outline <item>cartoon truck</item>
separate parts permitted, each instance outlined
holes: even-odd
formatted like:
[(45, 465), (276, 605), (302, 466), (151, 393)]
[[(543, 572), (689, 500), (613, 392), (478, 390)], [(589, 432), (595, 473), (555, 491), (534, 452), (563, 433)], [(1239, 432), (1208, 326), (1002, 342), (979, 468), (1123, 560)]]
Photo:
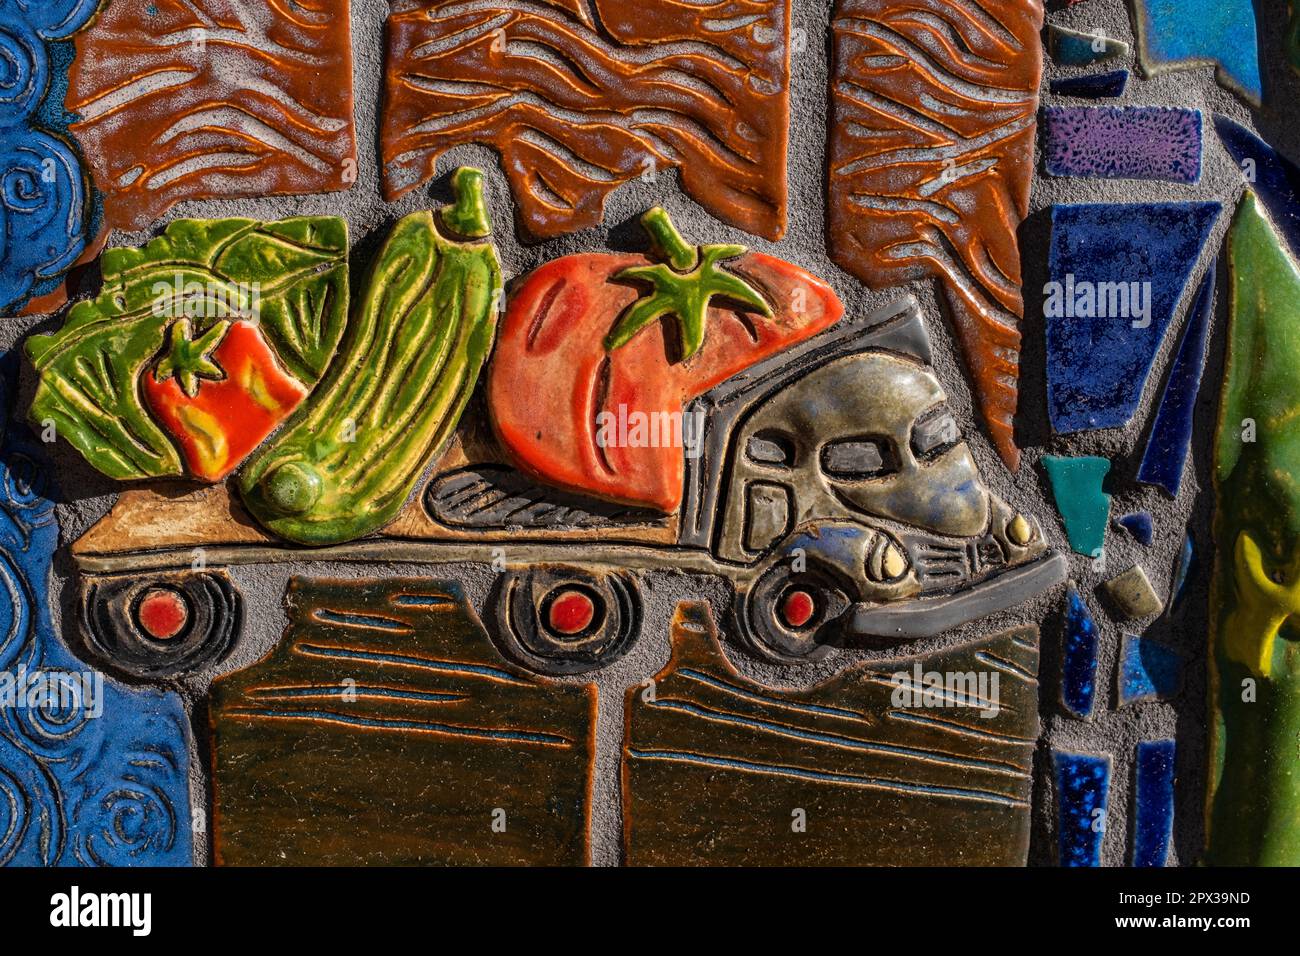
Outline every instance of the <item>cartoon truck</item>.
[[(1015, 512), (986, 487), (931, 367), (929, 342), (919, 307), (909, 296), (867, 317), (846, 318), (830, 286), (787, 263), (733, 246), (689, 247), (658, 209), (644, 217), (662, 263), (638, 255), (574, 255), (548, 263), (516, 284), (499, 324), (491, 292), (501, 285), (491, 245), (446, 239), (426, 212), (399, 222), (379, 256), (368, 292), (354, 307), (330, 367), (300, 389), (307, 398), (273, 422), (255, 419), (268, 438), (245, 461), (219, 455), (203, 488), (132, 488), (71, 548), (81, 579), (82, 621), (88, 649), (106, 665), (146, 678), (190, 673), (224, 656), (237, 636), (241, 603), (225, 567), (280, 562), (491, 563), (499, 573), (486, 618), (503, 654), (542, 673), (571, 674), (603, 667), (627, 651), (641, 629), (641, 577), (658, 569), (719, 576), (735, 586), (734, 627), (752, 651), (773, 662), (817, 660), (835, 647), (928, 637), (1019, 603), (1064, 580), (1066, 566), (1032, 518)], [(230, 389), (237, 361), (212, 321), (181, 329), (164, 317), (139, 352), (150, 395), (175, 377), (176, 407), (192, 417), (207, 380)], [(458, 203), (442, 211), (442, 230), (471, 239), (487, 233), (476, 177), (457, 173)], [(38, 393), (31, 417), (60, 423), (62, 408)], [(101, 421), (81, 450), (93, 464), (108, 428)], [(33, 359), (45, 379), (56, 342), (37, 344)], [(203, 437), (181, 432), (175, 442), (187, 449)]]

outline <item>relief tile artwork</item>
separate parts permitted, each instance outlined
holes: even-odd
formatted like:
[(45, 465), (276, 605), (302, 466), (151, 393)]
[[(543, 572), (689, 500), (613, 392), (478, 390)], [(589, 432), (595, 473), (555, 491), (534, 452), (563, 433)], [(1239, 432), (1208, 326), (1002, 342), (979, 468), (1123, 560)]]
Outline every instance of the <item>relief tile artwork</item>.
[[(937, 865), (1020, 865), (1025, 861), (1029, 832), (1029, 775), (1035, 735), (1038, 655), (1036, 629), (1023, 627), (943, 654), (853, 669), (800, 693), (774, 691), (746, 680), (725, 662), (712, 619), (702, 604), (682, 603), (674, 614), (671, 662), (654, 680), (655, 695), (647, 702), (640, 687), (629, 688), (623, 762), (625, 849), (630, 865)], [(973, 671), (981, 660), (987, 667), (984, 686), (949, 687), (941, 675)], [(945, 709), (923, 715), (896, 703), (901, 694), (935, 697)], [(812, 821), (806, 833), (791, 832), (796, 807)], [(992, 701), (994, 678), (999, 686), (997, 711), (990, 716)], [(959, 702), (972, 697), (974, 709)]]
[[(0, 0), (0, 584), (0, 866), (706, 866), (1175, 867), (1300, 866), (1300, 208), (1295, 4), (1228, 0), (143, 0)], [(243, 897), (310, 914), (285, 889)], [(1070, 925), (1114, 914), (1073, 906)], [(200, 925), (160, 897), (157, 913)]]
[(357, 151), (353, 114), (349, 0), (296, 0), (292, 3), (249, 0), (106, 0), (93, 25), (76, 37), (77, 54), (68, 75), (66, 108), (79, 117), (70, 130), (87, 158), (96, 189), (103, 194), (107, 226), (131, 231), (147, 228), (177, 202), (193, 199), (312, 193), (346, 189), (356, 177)]
[[(980, 4), (941, 0), (894, 6), (886, 0), (839, 0), (835, 6), (830, 120), (828, 229), (831, 256), (842, 267), (873, 288), (887, 288), (929, 277), (940, 279), (984, 423), (1001, 457), (1013, 471), (1020, 461), (1012, 423), (1017, 409), (1021, 317), (1024, 311), (1016, 230), (1028, 211), (1041, 66), (1041, 0), (989, 0)], [(947, 26), (951, 39), (932, 25), (935, 18)]]
[[(594, 750), (596, 690), (590, 685), (561, 685), (529, 675), (500, 658), (457, 585), (426, 578), (359, 581), (293, 580), (287, 595), (291, 623), (283, 641), (268, 659), (214, 683), (210, 715), (214, 755), (214, 863), (232, 865), (422, 864), (569, 865), (587, 863), (591, 764)], [(494, 810), (507, 824), (494, 832)]]
[(724, 0), (704, 6), (664, 0), (612, 0), (590, 5), (521, 0), (506, 8), (449, 0), (394, 0), (386, 31), (386, 68), (381, 139), (385, 198), (393, 201), (433, 176), (441, 153), (461, 143), (481, 143), (497, 150), (516, 199), (520, 227), (533, 238), (547, 238), (600, 224), (606, 195), (625, 182), (661, 170), (676, 169), (685, 191), (723, 221), (768, 239), (779, 239), (786, 230), (785, 162), (788, 124), (790, 0)]
[(144, 247), (111, 249), (102, 256), (104, 286), (97, 298), (76, 303), (57, 332), (28, 338), (25, 350), (40, 379), (29, 416), (36, 427), (49, 421), (99, 472), (121, 480), (189, 474), (210, 481), (223, 477), (293, 409), (323, 372), (340, 339), (347, 316), (347, 225), (337, 217), (314, 217), (263, 223), (244, 219), (178, 220)]

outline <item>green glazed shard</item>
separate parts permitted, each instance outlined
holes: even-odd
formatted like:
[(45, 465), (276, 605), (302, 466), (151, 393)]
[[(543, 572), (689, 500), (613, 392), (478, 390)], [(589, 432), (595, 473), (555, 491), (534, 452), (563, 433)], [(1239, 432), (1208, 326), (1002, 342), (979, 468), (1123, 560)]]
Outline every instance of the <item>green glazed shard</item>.
[(1057, 506), (1062, 518), (1071, 550), (1094, 558), (1101, 554), (1111, 506), (1111, 497), (1102, 491), (1102, 481), (1111, 468), (1109, 460), (1097, 457), (1068, 457), (1044, 456), (1042, 460), (1050, 481)]
[[(454, 431), (492, 346), (502, 271), (491, 243), (462, 243), (443, 237), (430, 211), (412, 213), (397, 223), (377, 256), (365, 294), (355, 306), (342, 346), (325, 379), (274, 440), (248, 462), (240, 473), (239, 490), (248, 509), (265, 528), (288, 540), (317, 546), (346, 542), (375, 531), (396, 516), (427, 464), (442, 451)], [(481, 193), (481, 177), (458, 174), (452, 178), (458, 199), (443, 221), (454, 220), (467, 232), (487, 232)]]
[(346, 221), (335, 217), (310, 217), (263, 224), (249, 219), (179, 220), (142, 248), (117, 248), (102, 256), (103, 289), (97, 298), (75, 304), (60, 331), (29, 338), (25, 350), (40, 377), (29, 416), (41, 428), (50, 422), (94, 467), (110, 477), (126, 480), (181, 475), (184, 471), (178, 448), (143, 406), (139, 381), (147, 365), (164, 350), (171, 324), (188, 318), (198, 336), (233, 317), (254, 317), (281, 363), (309, 388), (320, 376), (344, 331), (348, 290)]
[(1300, 268), (1250, 190), (1240, 204), (1228, 239), (1232, 294), (1226, 372), (1215, 451), (1215, 568), (1211, 592), (1211, 767), (1209, 792), (1207, 862), (1217, 865), (1300, 865), (1300, 762), (1295, 745), (1300, 736), (1300, 471)]

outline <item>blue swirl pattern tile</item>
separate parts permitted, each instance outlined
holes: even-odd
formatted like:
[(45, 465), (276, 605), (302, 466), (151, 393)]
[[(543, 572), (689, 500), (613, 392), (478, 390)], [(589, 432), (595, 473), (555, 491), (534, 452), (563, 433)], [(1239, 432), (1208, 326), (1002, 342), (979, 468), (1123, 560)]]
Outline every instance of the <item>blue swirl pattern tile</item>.
[[(180, 866), (193, 862), (188, 775), (189, 734), (185, 713), (176, 694), (126, 688), (90, 671), (70, 653), (54, 632), (48, 603), (52, 556), (60, 538), (52, 500), (42, 488), (43, 471), (34, 448), (12, 435), (0, 453), (0, 587), (9, 600), (0, 600), (0, 865), (42, 866), (109, 865)], [(47, 691), (63, 688), (62, 700)]]
[(1048, 281), (1045, 303), (1048, 409), (1053, 429), (1060, 434), (1126, 425), (1135, 412), (1156, 355), (1201, 252), (1223, 207), (1217, 202), (1141, 204), (1085, 204), (1053, 206)]
[(1110, 756), (1053, 751), (1056, 780), (1056, 792), (1058, 823), (1058, 863), (1066, 867), (1100, 867), (1102, 843), (1104, 837), (1111, 768)]
[(1173, 828), (1176, 744), (1174, 740), (1141, 741), (1137, 746), (1132, 859), (1133, 867), (1164, 867), (1168, 856)]
[(67, 51), (61, 43), (92, 19), (99, 0), (0, 0), (0, 314), (18, 310), (31, 295), (50, 291), (85, 250), (88, 188), (77, 152), (56, 133), (65, 123), (55, 97), (50, 95), (53, 76), (62, 84)]

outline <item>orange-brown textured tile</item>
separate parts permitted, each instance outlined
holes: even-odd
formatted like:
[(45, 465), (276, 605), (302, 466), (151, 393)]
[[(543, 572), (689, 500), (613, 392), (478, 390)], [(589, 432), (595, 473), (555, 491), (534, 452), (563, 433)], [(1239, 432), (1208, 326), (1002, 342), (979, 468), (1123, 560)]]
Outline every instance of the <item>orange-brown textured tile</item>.
[(128, 230), (147, 229), (174, 204), (186, 200), (329, 192), (348, 188), (356, 173), (349, 0), (153, 0), (149, 3), (110, 0), (91, 27), (76, 36), (76, 58), (70, 73), (66, 107), (81, 118), (70, 127), (88, 161), (96, 187), (104, 196), (106, 226)]
[(475, 141), (497, 149), (518, 203), (520, 224), (532, 237), (549, 237), (599, 224), (606, 195), (626, 181), (676, 167), (685, 190), (715, 216), (752, 233), (777, 240), (785, 231), (789, 58), (789, 0), (726, 0), (706, 6), (661, 0), (570, 0), (562, 4), (527, 0), (506, 8), (479, 0), (396, 0), (387, 25), (386, 83), (381, 133), (385, 196), (394, 200), (431, 177), (439, 154), (456, 145)]
[(889, 287), (928, 277), (940, 279), (973, 384), (974, 394), (996, 448), (1013, 471), (1020, 461), (1012, 427), (1017, 405), (1022, 297), (1017, 228), (1027, 213), (1034, 162), (1035, 120), (1041, 71), (1042, 1), (1034, 0), (838, 0), (834, 15), (832, 109), (829, 148), (829, 241), (834, 261), (873, 287)]

